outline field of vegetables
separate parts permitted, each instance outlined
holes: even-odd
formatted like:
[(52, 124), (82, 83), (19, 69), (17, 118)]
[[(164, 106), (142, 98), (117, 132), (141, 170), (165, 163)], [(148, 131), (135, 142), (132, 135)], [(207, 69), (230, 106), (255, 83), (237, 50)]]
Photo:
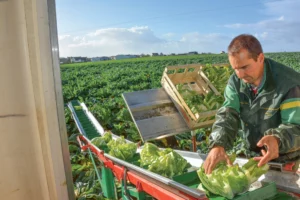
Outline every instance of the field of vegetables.
[[(169, 66), (200, 63), (207, 64), (228, 63), (227, 55), (223, 54), (218, 55), (210, 54), (208, 55), (178, 56), (173, 56), (142, 58), (132, 59), (117, 61), (106, 61), (91, 63), (85, 63), (62, 65), (61, 72), (64, 102), (66, 103), (75, 99), (85, 103), (100, 123), (106, 130), (110, 130), (115, 134), (122, 135), (127, 139), (136, 142), (140, 141), (140, 137), (123, 100), (120, 94), (127, 92), (151, 89), (156, 88), (161, 88), (160, 80), (164, 69)], [(81, 199), (104, 199), (99, 194), (101, 191), (100, 185), (96, 182), (96, 175), (88, 156), (81, 154), (75, 137), (78, 132), (70, 116), (70, 112), (66, 108), (65, 111), (68, 133), (74, 184), (77, 199), (85, 197)], [(293, 68), (300, 72), (300, 53), (268, 53), (266, 56)], [(190, 133), (184, 133), (179, 135), (175, 136), (176, 141), (172, 143), (172, 147), (180, 149), (191, 150), (191, 138)], [(206, 139), (209, 134), (209, 128), (196, 130), (197, 136), (198, 148), (206, 153)], [(166, 140), (155, 141), (158, 146), (167, 147)], [(219, 76), (217, 71), (215, 77)], [(212, 75), (209, 79), (214, 79)]]
[[(121, 95), (122, 93), (156, 88), (161, 88), (160, 82), (164, 68), (167, 66), (197, 63), (207, 64), (224, 63), (228, 62), (225, 54), (219, 55), (207, 55), (185, 56), (156, 57), (114, 61), (105, 61), (93, 63), (73, 64), (63, 65), (61, 69), (63, 90), (63, 94), (65, 103), (74, 99), (78, 99), (86, 104), (91, 112), (92, 112), (104, 128), (109, 130), (118, 135), (123, 135), (128, 139), (135, 141), (139, 141), (140, 137), (132, 121)], [(283, 63), (299, 71), (300, 71), (300, 53), (273, 53), (266, 56)]]

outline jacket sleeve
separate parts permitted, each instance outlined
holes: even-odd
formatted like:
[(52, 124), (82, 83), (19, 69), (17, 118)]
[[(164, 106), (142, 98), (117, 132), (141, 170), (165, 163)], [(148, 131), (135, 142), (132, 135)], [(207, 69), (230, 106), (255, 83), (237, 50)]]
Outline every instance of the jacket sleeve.
[(279, 153), (282, 154), (293, 152), (299, 150), (300, 150), (300, 86), (296, 86), (289, 90), (289, 91), (282, 101), (280, 108), (282, 124), (280, 124), (278, 128), (272, 129), (267, 130), (264, 134), (265, 135), (273, 135), (279, 138), (280, 139), (279, 148)]
[(235, 139), (238, 132), (238, 129), (240, 124), (240, 120), (239, 116), (240, 108), (239, 98), (238, 94), (234, 88), (234, 87), (229, 84), (227, 84), (224, 94), (225, 100), (222, 107), (219, 109), (216, 115), (216, 120), (212, 128), (212, 133), (210, 134), (209, 141), (209, 147), (210, 149), (215, 146), (221, 146), (225, 148), (225, 150), (228, 150), (232, 148)]

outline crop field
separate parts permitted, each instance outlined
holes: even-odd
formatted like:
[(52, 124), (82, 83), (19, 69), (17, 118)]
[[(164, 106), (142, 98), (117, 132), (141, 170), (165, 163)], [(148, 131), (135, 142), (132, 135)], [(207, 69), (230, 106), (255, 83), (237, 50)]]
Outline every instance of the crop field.
[[(209, 54), (205, 55), (170, 56), (141, 58), (112, 61), (104, 61), (89, 63), (84, 63), (61, 65), (61, 72), (64, 102), (67, 103), (72, 100), (78, 99), (79, 101), (84, 102), (103, 127), (107, 130), (111, 130), (115, 135), (122, 135), (127, 139), (137, 142), (141, 140), (138, 132), (134, 124), (123, 100), (120, 94), (127, 92), (137, 91), (158, 88), (162, 87), (160, 82), (165, 67), (169, 66), (201, 63), (202, 64), (209, 64), (228, 63), (226, 54)], [(87, 155), (81, 155), (75, 136), (77, 131), (67, 108), (65, 111), (68, 132), (74, 185), (77, 198), (89, 194), (91, 199), (104, 199), (95, 194), (101, 192), (100, 186), (96, 181), (95, 172)], [(300, 51), (293, 53), (267, 53), (266, 56), (293, 68), (300, 72)], [(190, 133), (183, 133), (174, 137), (177, 143), (175, 148), (187, 150), (191, 150), (191, 138)], [(210, 128), (196, 130), (198, 149), (202, 150), (205, 154), (207, 150), (206, 141), (207, 137), (210, 133)], [(155, 141), (158, 146), (167, 147), (166, 140)], [(217, 77), (220, 75), (217, 71), (213, 76)]]
[[(210, 54), (208, 55), (176, 56), (153, 57), (110, 61), (106, 61), (91, 63), (85, 63), (62, 65), (61, 70), (63, 91), (63, 95), (65, 103), (71, 100), (77, 99), (85, 103), (104, 128), (118, 135), (123, 135), (128, 139), (134, 141), (139, 141), (140, 137), (137, 131), (124, 102), (121, 96), (122, 93), (157, 88), (162, 88), (160, 81), (164, 70), (166, 66), (180, 65), (197, 63), (206, 64), (228, 63), (227, 55), (223, 54)], [(268, 53), (266, 56), (293, 68), (300, 72), (300, 53)], [(190, 142), (181, 139), (180, 147), (184, 146)]]
[[(61, 69), (63, 90), (63, 94), (65, 103), (74, 99), (78, 99), (86, 104), (91, 112), (93, 113), (100, 123), (106, 129), (111, 130), (118, 135), (123, 135), (127, 138), (134, 141), (139, 141), (140, 139), (123, 100), (121, 94), (125, 92), (144, 90), (162, 87), (160, 82), (164, 68), (167, 66), (180, 65), (196, 63), (206, 64), (227, 63), (227, 55), (223, 54), (217, 55), (210, 55), (176, 56), (155, 57), (113, 61), (106, 61), (91, 63), (73, 64), (63, 65)], [(265, 55), (275, 60), (283, 63), (299, 71), (300, 71), (300, 53), (275, 53)]]

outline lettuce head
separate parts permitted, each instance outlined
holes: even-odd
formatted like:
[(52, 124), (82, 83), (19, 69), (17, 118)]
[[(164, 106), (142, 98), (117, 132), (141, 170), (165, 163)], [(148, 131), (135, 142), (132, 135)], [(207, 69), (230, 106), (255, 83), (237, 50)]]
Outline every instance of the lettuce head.
[(259, 177), (267, 172), (270, 167), (266, 164), (261, 167), (256, 166), (259, 163), (251, 158), (242, 168), (236, 164), (232, 166), (227, 166), (225, 162), (220, 162), (215, 168), (211, 174), (205, 174), (203, 164), (197, 172), (200, 179), (201, 183), (198, 188), (199, 189), (205, 188), (210, 192), (215, 194), (220, 195), (229, 199), (232, 199), (236, 194), (240, 194), (246, 192), (249, 188), (252, 183), (258, 180)]

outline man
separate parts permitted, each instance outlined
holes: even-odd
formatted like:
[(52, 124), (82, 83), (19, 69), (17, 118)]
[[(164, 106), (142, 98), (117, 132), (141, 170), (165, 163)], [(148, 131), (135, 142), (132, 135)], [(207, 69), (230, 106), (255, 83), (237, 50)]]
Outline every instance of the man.
[(229, 158), (225, 151), (231, 149), (239, 129), (242, 129), (244, 138), (248, 144), (251, 151), (261, 152), (262, 156), (253, 158), (258, 161), (258, 166), (262, 166), (269, 161), (277, 158), (281, 158), (285, 161), (298, 159), (300, 150), (300, 74), (292, 69), (270, 59), (265, 58), (262, 49), (260, 42), (252, 35), (242, 34), (233, 39), (228, 48), (229, 61), (235, 72), (230, 78), (227, 85), (224, 93), (225, 101), (223, 105), (218, 111), (216, 115), (216, 122), (214, 123), (210, 137), (210, 151), (204, 163), (205, 173), (210, 174), (218, 162), (225, 160), (229, 166), (231, 164)]

